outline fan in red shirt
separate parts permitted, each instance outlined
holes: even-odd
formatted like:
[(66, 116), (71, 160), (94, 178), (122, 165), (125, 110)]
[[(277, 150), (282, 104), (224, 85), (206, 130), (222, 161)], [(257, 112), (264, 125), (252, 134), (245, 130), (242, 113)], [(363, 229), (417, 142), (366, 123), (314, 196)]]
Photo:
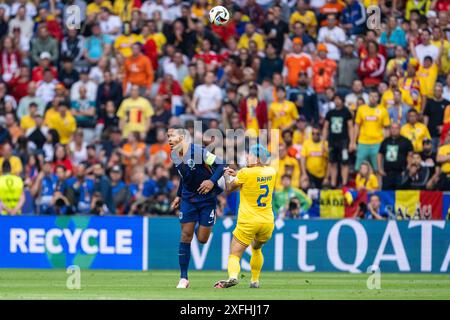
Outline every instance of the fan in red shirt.
[(202, 48), (200, 52), (194, 55), (194, 61), (198, 60), (202, 60), (204, 61), (206, 65), (214, 65), (216, 66), (220, 64), (220, 55), (219, 55), (215, 52), (211, 50), (211, 44), (209, 40), (207, 39), (203, 39), (202, 44)]
[(2, 42), (2, 46), (0, 64), (0, 69), (2, 80), (8, 83), (15, 77), (16, 77), (19, 71), (22, 61), (20, 52), (16, 48), (15, 44), (13, 40), (10, 36), (5, 36)]
[(165, 104), (165, 108), (170, 111), (173, 103), (178, 104), (182, 100), (183, 92), (181, 87), (178, 81), (174, 80), (173, 75), (169, 73), (165, 73), (164, 77), (159, 86), (158, 91), (158, 95), (164, 96)]
[(386, 64), (386, 58), (381, 54), (379, 52), (377, 43), (373, 41), (369, 41), (367, 45), (368, 51), (367, 57), (361, 59), (359, 67), (357, 71), (359, 76), (361, 77), (365, 86), (369, 87), (373, 87), (378, 85), (382, 81)]
[(19, 103), (20, 99), (23, 97), (28, 95), (28, 87), (30, 80), (30, 74), (29, 70), (27, 66), (22, 66), (20, 69), (19, 75), (12, 79), (8, 84), (10, 94), (14, 97), (17, 103)]
[(50, 63), (51, 56), (49, 52), (43, 52), (40, 54), (40, 58), (39, 65), (33, 68), (32, 73), (32, 80), (36, 82), (42, 81), (43, 79), (44, 70), (48, 68), (49, 69), (50, 69), (52, 73), (54, 78), (56, 79), (58, 78), (58, 74), (57, 69), (53, 66), (51, 66), (51, 61)]
[(218, 36), (221, 41), (221, 42), (226, 43), (229, 38), (231, 37), (235, 37), (237, 36), (236, 25), (235, 21), (231, 19), (227, 24), (220, 26), (212, 25), (212, 31)]

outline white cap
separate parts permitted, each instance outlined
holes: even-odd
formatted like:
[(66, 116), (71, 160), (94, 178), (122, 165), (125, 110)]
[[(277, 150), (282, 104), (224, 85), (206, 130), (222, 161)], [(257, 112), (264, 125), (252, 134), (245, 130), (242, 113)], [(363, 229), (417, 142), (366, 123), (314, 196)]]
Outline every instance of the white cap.
[(429, 10), (426, 15), (427, 18), (435, 18), (437, 17), (437, 13), (435, 11)]
[(48, 52), (42, 52), (40, 55), (40, 59), (49, 59), (51, 58), (51, 54)]

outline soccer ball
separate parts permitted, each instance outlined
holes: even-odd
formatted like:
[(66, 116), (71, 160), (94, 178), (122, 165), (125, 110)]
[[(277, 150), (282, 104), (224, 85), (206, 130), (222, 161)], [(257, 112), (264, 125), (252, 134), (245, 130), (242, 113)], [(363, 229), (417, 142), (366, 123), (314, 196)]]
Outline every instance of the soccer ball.
[(215, 6), (210, 10), (209, 15), (210, 22), (218, 26), (224, 25), (225, 24), (229, 21), (230, 17), (230, 13), (229, 12), (225, 7), (221, 6)]

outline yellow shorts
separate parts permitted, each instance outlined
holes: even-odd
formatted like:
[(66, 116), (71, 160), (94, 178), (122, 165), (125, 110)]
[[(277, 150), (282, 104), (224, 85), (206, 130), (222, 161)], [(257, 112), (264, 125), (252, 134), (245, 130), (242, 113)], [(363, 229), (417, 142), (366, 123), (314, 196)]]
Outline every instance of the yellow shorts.
[(265, 243), (271, 239), (274, 228), (274, 223), (242, 223), (238, 222), (233, 234), (242, 244), (250, 245), (254, 239), (255, 240), (261, 243)]

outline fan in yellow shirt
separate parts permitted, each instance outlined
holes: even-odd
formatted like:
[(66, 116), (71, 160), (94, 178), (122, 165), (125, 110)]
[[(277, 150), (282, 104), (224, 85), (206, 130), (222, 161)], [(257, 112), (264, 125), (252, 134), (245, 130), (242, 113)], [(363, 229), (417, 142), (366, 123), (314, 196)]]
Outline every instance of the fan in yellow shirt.
[(410, 140), (413, 145), (414, 152), (418, 152), (419, 153), (423, 151), (423, 141), (426, 139), (431, 139), (431, 137), (427, 126), (422, 123), (418, 122), (418, 113), (415, 109), (411, 109), (407, 115), (408, 122), (401, 128), (400, 134)]
[(356, 188), (358, 191), (362, 189), (364, 189), (368, 191), (375, 191), (379, 189), (379, 185), (378, 180), (375, 174), (373, 174), (372, 169), (369, 163), (370, 162), (364, 161), (361, 165), (359, 172), (356, 177), (355, 184), (356, 184)]
[(64, 145), (68, 144), (71, 140), (73, 134), (77, 128), (76, 120), (70, 112), (66, 103), (61, 102), (58, 107), (58, 111), (56, 113), (53, 107), (48, 110), (45, 116), (45, 122), (47, 126), (51, 129), (55, 129), (58, 133), (60, 138), (60, 143)]
[(20, 177), (16, 175), (11, 172), (11, 166), (10, 162), (6, 161), (1, 163), (1, 167), (2, 174), (0, 177), (0, 215), (21, 215), (21, 210), (25, 202), (24, 185), (23, 181)]
[(316, 16), (313, 11), (309, 10), (306, 1), (297, 1), (297, 9), (290, 17), (289, 23), (292, 27), (297, 21), (303, 24), (308, 32), (309, 36), (315, 37), (317, 33), (317, 29), (316, 28), (318, 24)]
[(355, 121), (358, 129), (357, 132), (359, 133), (358, 138), (358, 143), (363, 144), (377, 144), (381, 143), (384, 137), (383, 133), (383, 129), (390, 125), (390, 119), (386, 109), (379, 105), (375, 107), (371, 107), (368, 105), (363, 105), (358, 108)]
[(131, 29), (130, 24), (129, 22), (125, 22), (123, 25), (123, 33), (119, 35), (116, 39), (114, 43), (114, 46), (115, 50), (119, 52), (124, 58), (129, 58), (132, 54), (132, 50), (131, 48), (134, 43), (138, 42), (142, 42), (141, 40), (142, 36), (134, 34), (131, 33)]
[(271, 166), (274, 167), (277, 172), (276, 187), (277, 190), (283, 188), (281, 180), (281, 177), (286, 174), (291, 175), (292, 182), (292, 186), (298, 188), (300, 187), (300, 166), (298, 160), (292, 157), (287, 154), (287, 148), (285, 144), (281, 143), (278, 148), (279, 158), (272, 161)]
[(117, 116), (119, 117), (120, 121), (120, 127), (122, 130), (123, 138), (128, 137), (129, 133), (133, 131), (138, 131), (141, 135), (146, 133), (148, 131), (151, 121), (151, 117), (154, 113), (154, 110), (150, 102), (146, 98), (139, 96), (139, 88), (136, 84), (131, 87), (131, 97), (123, 100), (117, 112)]
[(245, 27), (245, 32), (240, 38), (238, 42), (238, 49), (244, 48), (249, 49), (249, 45), (250, 41), (251, 40), (255, 41), (259, 51), (264, 51), (265, 47), (265, 43), (264, 38), (261, 34), (257, 33), (256, 30), (255, 26), (251, 23), (247, 23)]
[(266, 242), (270, 240), (274, 229), (274, 217), (272, 205), (272, 200), (277, 172), (274, 168), (264, 165), (267, 161), (269, 154), (266, 148), (261, 145), (257, 144), (251, 146), (247, 155), (246, 154), (247, 167), (239, 170), (233, 182), (230, 177), (235, 175), (234, 170), (226, 169), (224, 177), (226, 184), (226, 189), (229, 193), (240, 188), (240, 201), (236, 228), (233, 232), (233, 239), (231, 245), (231, 250), (228, 261), (228, 280), (222, 280), (215, 283), (214, 288), (229, 288), (239, 283), (238, 278), (240, 271), (240, 261), (245, 250), (250, 244), (252, 249), (252, 256), (250, 261), (251, 271), (251, 275), (250, 287), (255, 288), (259, 288), (259, 278), (263, 264), (263, 256), (261, 248)]
[(26, 132), (27, 130), (36, 126), (35, 117), (37, 114), (38, 116), (38, 107), (36, 103), (30, 103), (29, 108), (29, 114), (26, 115), (21, 118), (20, 123), (20, 127)]
[(428, 97), (432, 98), (434, 94), (434, 86), (436, 82), (438, 75), (439, 68), (437, 64), (433, 62), (431, 57), (428, 56), (424, 58), (424, 65), (420, 65), (416, 75), (420, 82), (421, 90), (422, 94)]
[(107, 8), (111, 11), (113, 11), (113, 8), (110, 1), (104, 0), (96, 0), (88, 5), (87, 4), (86, 12), (87, 16), (89, 16), (93, 14), (97, 14), (100, 13), (102, 7), (106, 7)]
[(268, 116), (269, 124), (269, 128), (274, 129), (278, 129), (283, 130), (288, 129), (295, 125), (295, 122), (299, 117), (298, 111), (296, 105), (292, 102), (285, 99), (286, 95), (285, 89), (282, 85), (277, 88), (277, 102), (272, 102), (269, 107), (269, 112)]
[(326, 141), (321, 139), (321, 130), (317, 127), (312, 128), (312, 139), (305, 141), (302, 147), (301, 154), (301, 159), (302, 181), (307, 181), (312, 188), (321, 188), (323, 180), (327, 176), (328, 160), (328, 145)]

